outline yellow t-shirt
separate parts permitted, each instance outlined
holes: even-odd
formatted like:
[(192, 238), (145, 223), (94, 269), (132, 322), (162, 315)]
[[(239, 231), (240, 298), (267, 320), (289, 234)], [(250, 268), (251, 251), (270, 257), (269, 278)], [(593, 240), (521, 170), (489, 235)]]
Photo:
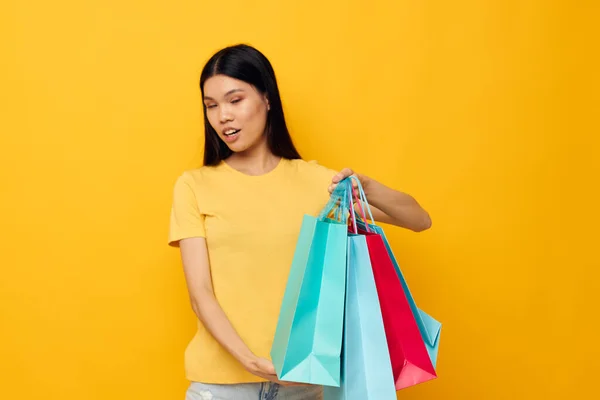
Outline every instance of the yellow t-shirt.
[[(214, 289), (217, 300), (238, 333), (254, 354), (268, 359), (291, 263), (304, 214), (316, 216), (329, 200), (328, 186), (336, 172), (313, 162), (282, 159), (275, 169), (264, 175), (250, 176), (236, 170), (224, 162), (214, 167), (206, 167), (184, 172), (176, 181), (170, 222), (169, 245), (176, 246), (179, 239), (191, 237), (206, 237)], [(231, 383), (258, 382), (264, 380), (247, 372), (212, 336), (198, 320), (198, 330), (185, 351), (185, 369), (188, 380), (206, 383)]]

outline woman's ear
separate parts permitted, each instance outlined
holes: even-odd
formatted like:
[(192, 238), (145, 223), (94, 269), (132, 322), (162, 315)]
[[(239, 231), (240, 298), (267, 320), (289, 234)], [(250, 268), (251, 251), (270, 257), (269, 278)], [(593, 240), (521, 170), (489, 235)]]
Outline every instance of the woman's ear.
[(268, 112), (270, 109), (270, 103), (268, 98), (265, 94), (264, 98), (267, 108)]

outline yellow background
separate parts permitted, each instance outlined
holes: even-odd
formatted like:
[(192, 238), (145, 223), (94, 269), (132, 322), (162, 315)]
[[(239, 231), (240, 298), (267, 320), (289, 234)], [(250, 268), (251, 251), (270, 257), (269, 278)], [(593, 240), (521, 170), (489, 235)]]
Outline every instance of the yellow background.
[(386, 228), (419, 305), (444, 323), (437, 380), (400, 392), (401, 399), (594, 399), (598, 374), (598, 190), (598, 35), (591, 30), (598, 20), (596, 2), (535, 0), (426, 2), (418, 1), (114, 1), (7, 1), (0, 12), (1, 61), (0, 176), (0, 399), (182, 399), (186, 384), (183, 375), (183, 351), (195, 328), (177, 252), (165, 245), (172, 186), (180, 171), (200, 165), (202, 152), (201, 105), (197, 85), (200, 69), (212, 52), (225, 45), (246, 41), (264, 51), (276, 69), (290, 126), (302, 154), (334, 168), (349, 166), (413, 195), (432, 213), (433, 229), (421, 234)]

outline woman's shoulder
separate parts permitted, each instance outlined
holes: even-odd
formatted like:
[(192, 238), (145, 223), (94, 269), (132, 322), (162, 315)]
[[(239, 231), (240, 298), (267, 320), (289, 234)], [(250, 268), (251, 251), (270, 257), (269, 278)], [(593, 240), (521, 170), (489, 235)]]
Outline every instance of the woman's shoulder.
[(221, 164), (216, 166), (202, 166), (195, 168), (185, 170), (179, 174), (176, 180), (176, 184), (184, 184), (188, 185), (192, 187), (197, 187), (206, 183), (210, 181), (212, 177), (213, 177), (223, 171)]

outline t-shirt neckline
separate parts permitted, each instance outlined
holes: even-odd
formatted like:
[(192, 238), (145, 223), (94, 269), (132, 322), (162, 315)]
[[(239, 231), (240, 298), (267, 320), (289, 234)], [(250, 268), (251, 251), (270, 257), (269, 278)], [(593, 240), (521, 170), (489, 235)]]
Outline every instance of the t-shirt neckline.
[(225, 168), (243, 177), (251, 179), (258, 179), (267, 177), (275, 174), (278, 170), (282, 168), (284, 164), (285, 158), (281, 157), (275, 167), (269, 171), (263, 174), (257, 175), (252, 175), (248, 174), (236, 169), (227, 163), (226, 160), (222, 160), (221, 163)]

